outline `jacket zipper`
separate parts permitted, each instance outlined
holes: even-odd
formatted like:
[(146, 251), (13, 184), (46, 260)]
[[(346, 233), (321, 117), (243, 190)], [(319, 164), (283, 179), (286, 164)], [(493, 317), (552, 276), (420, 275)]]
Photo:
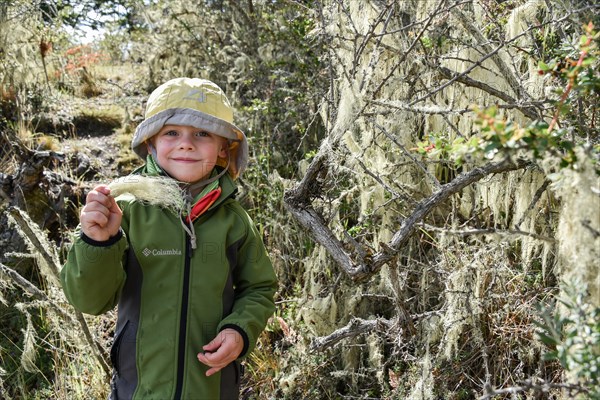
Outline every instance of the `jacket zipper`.
[(183, 285), (182, 301), (180, 318), (179, 337), (178, 355), (177, 372), (177, 376), (174, 399), (179, 400), (182, 396), (183, 382), (184, 376), (186, 340), (187, 322), (187, 317), (189, 302), (189, 294), (191, 259), (191, 249), (190, 236), (186, 233), (186, 246), (184, 270)]

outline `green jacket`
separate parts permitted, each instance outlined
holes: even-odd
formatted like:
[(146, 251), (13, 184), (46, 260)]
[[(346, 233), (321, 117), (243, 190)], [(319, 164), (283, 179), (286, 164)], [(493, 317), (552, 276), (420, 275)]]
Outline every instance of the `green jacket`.
[(63, 288), (68, 300), (82, 312), (96, 315), (106, 312), (118, 304), (118, 319), (111, 357), (114, 368), (111, 399), (220, 399), (238, 397), (240, 372), (239, 360), (209, 378), (204, 375), (208, 367), (198, 361), (197, 353), (223, 329), (232, 328), (240, 332), (245, 341), (241, 357), (251, 352), (261, 332), (275, 309), (273, 298), (277, 286), (276, 277), (258, 231), (247, 214), (233, 197), (237, 189), (227, 173), (219, 179), (222, 193), (215, 203), (194, 222), (197, 248), (192, 251), (189, 238), (182, 226), (180, 217), (169, 211), (132, 200), (118, 202), (123, 212), (122, 232), (105, 242), (96, 242), (82, 234), (78, 236), (69, 252), (67, 261), (61, 272)]

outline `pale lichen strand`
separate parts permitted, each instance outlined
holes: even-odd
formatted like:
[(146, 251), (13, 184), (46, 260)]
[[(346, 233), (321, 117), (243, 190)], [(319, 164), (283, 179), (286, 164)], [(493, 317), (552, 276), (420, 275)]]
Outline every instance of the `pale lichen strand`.
[(180, 212), (183, 206), (183, 202), (182, 189), (177, 181), (167, 177), (134, 175), (131, 175), (126, 177), (117, 179), (108, 185), (111, 191), (111, 195), (116, 198), (129, 195), (137, 200), (147, 204), (160, 206), (170, 210), (176, 213)]
[(576, 171), (569, 169), (562, 170), (560, 174), (556, 175), (552, 187), (559, 195), (562, 202), (559, 217), (557, 236), (559, 241), (557, 273), (567, 282), (580, 282), (586, 285), (589, 292), (589, 299), (596, 307), (600, 307), (600, 270), (599, 266), (600, 254), (600, 194), (600, 179), (596, 173), (592, 162), (585, 154), (579, 153), (578, 157), (580, 161), (580, 169)]

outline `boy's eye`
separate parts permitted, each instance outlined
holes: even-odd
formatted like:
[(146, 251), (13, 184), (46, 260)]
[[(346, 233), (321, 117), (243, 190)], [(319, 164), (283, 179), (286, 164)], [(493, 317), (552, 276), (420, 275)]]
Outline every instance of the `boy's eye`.
[(201, 137), (205, 137), (209, 135), (209, 133), (205, 131), (198, 131), (196, 134), (196, 136)]
[(178, 132), (174, 130), (169, 130), (164, 133), (164, 135), (169, 136), (177, 136), (178, 134)]

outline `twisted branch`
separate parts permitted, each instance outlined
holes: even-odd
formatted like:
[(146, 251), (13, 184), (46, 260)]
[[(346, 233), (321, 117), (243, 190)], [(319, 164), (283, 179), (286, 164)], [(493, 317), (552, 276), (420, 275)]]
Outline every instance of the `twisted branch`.
[(450, 197), (472, 184), (491, 174), (502, 173), (525, 168), (527, 164), (523, 161), (514, 162), (508, 159), (498, 162), (490, 163), (459, 175), (452, 181), (442, 186), (435, 192), (418, 203), (409, 217), (404, 220), (400, 228), (387, 244), (381, 243), (382, 250), (370, 257), (364, 258), (347, 252), (343, 244), (333, 233), (319, 214), (312, 205), (307, 183), (303, 186), (299, 186), (285, 193), (284, 200), (286, 207), (303, 227), (310, 233), (315, 241), (324, 246), (330, 255), (348, 276), (355, 281), (364, 281), (379, 271), (383, 265), (392, 260), (401, 249), (401, 247), (418, 227), (418, 224), (438, 206)]

